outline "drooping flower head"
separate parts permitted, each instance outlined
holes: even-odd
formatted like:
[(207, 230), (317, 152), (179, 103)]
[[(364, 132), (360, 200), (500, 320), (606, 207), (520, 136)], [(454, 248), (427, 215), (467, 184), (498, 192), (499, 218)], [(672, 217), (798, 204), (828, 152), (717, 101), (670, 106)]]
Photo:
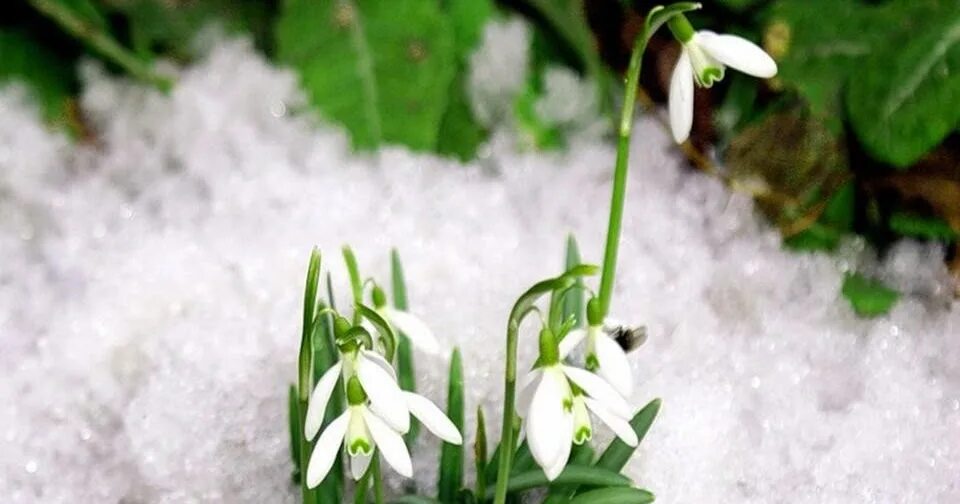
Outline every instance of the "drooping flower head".
[(610, 427), (629, 444), (636, 445), (637, 441), (628, 422), (631, 415), (630, 407), (621, 395), (601, 377), (584, 369), (563, 364), (555, 338), (547, 327), (540, 332), (540, 348), (539, 365), (524, 378), (518, 401), (518, 411), (525, 421), (524, 425), (531, 453), (549, 480), (553, 480), (562, 472), (568, 461), (572, 443), (580, 444), (592, 438), (593, 431), (588, 409)]
[(682, 52), (672, 74), (669, 93), (669, 111), (672, 134), (676, 142), (681, 143), (687, 139), (692, 128), (693, 116), (694, 84), (708, 88), (723, 78), (727, 66), (752, 76), (762, 78), (770, 78), (777, 74), (777, 66), (773, 59), (762, 49), (755, 44), (739, 36), (715, 33), (707, 30), (695, 31), (683, 14), (672, 18), (667, 25), (682, 45)]

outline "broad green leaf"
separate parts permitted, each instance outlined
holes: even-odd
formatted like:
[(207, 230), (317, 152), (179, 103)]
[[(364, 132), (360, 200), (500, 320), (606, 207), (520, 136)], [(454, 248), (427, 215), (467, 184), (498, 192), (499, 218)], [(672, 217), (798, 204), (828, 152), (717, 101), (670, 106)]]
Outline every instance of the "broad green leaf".
[[(397, 355), (397, 361), (398, 383), (402, 390), (416, 392), (415, 368), (412, 347), (408, 337), (403, 332), (398, 332)], [(394, 248), (391, 252), (391, 278), (393, 301), (393, 307), (404, 311), (408, 310), (408, 303), (406, 287), (402, 264), (398, 251)], [(408, 448), (413, 446), (419, 434), (420, 424), (416, 419), (411, 418), (409, 430), (404, 436)]]
[(449, 91), (449, 99), (441, 122), (437, 145), (437, 153), (455, 157), (463, 161), (468, 161), (476, 157), (477, 148), (487, 139), (488, 132), (476, 119), (471, 108), (467, 94), (465, 76), (465, 68), (461, 67), (459, 72), (451, 83)]
[(453, 30), (438, 2), (403, 0), (360, 2), (352, 0), (290, 0), (284, 5), (276, 30), (277, 55), (281, 62), (292, 66), (300, 75), (302, 84), (313, 103), (324, 116), (346, 126), (356, 148), (375, 147), (383, 142), (400, 143), (418, 150), (435, 150), (438, 143), (438, 136), (455, 70), (455, 43)]
[[(442, 502), (454, 502), (460, 489), (463, 485), (464, 461), (464, 453), (463, 446), (444, 442), (441, 449), (440, 468), (440, 473), (438, 485), (438, 499)], [(461, 355), (459, 349), (455, 349), (452, 354), (450, 363), (448, 379), (447, 416), (454, 424), (460, 432), (464, 433), (464, 387)]]
[(24, 33), (0, 29), (0, 86), (16, 80), (25, 85), (40, 109), (46, 121), (53, 126), (63, 127), (72, 126), (70, 110), (71, 90), (75, 79), (70, 69), (71, 63), (60, 59), (41, 44)]
[(635, 488), (603, 488), (584, 493), (570, 501), (570, 504), (648, 504), (655, 501), (655, 496), (647, 490)]
[(839, 133), (842, 126), (841, 92), (849, 76), (862, 72), (862, 62), (888, 34), (898, 20), (889, 10), (863, 5), (858, 2), (830, 0), (783, 0), (774, 3), (766, 28), (765, 47), (778, 61), (777, 81), (799, 92), (809, 103), (813, 112), (826, 122), (831, 130)]
[(861, 64), (856, 76), (852, 78), (846, 96), (851, 123), (861, 141), (876, 158), (900, 167), (908, 167), (960, 126), (960, 9), (955, 2), (945, 2), (942, 8), (929, 14), (921, 27), (909, 33), (893, 37)]
[(859, 273), (849, 273), (845, 276), (842, 288), (842, 294), (851, 304), (854, 310), (859, 316), (868, 318), (886, 314), (898, 301), (900, 294), (878, 280), (872, 279), (864, 276)]
[[(615, 472), (595, 466), (584, 466), (568, 465), (554, 481), (548, 481), (542, 470), (538, 468), (524, 473), (511, 475), (507, 487), (509, 493), (523, 492), (535, 488), (556, 485), (578, 485), (602, 487), (627, 487), (632, 483), (628, 478)], [(487, 498), (493, 498), (492, 488), (487, 494)]]
[(480, 40), (485, 25), (494, 12), (493, 0), (441, 0), (441, 4), (453, 27), (455, 52), (458, 62), (466, 62)]
[(957, 239), (958, 233), (945, 221), (941, 218), (921, 215), (905, 212), (896, 212), (889, 217), (889, 225), (892, 230), (900, 235), (926, 239), (931, 240), (939, 240), (947, 242), (951, 242)]
[[(609, 444), (594, 466), (611, 471), (618, 471), (622, 470), (636, 449), (636, 447), (630, 447), (617, 438)], [(654, 399), (640, 410), (631, 420), (630, 422), (641, 443), (649, 430), (659, 411), (661, 404), (661, 399)]]

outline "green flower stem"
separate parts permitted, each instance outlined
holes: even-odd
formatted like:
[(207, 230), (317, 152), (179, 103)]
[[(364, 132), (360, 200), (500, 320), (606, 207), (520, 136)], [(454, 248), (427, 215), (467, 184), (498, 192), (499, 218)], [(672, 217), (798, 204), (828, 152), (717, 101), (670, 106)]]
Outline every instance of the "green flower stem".
[(156, 87), (164, 92), (168, 92), (172, 87), (172, 80), (155, 72), (152, 66), (121, 45), (102, 29), (86, 21), (63, 2), (51, 0), (29, 0), (30, 4), (37, 10), (53, 20), (74, 37), (81, 40), (103, 56), (119, 66), (133, 76)]
[(511, 316), (508, 326), (507, 332), (505, 384), (504, 411), (501, 429), (501, 440), (499, 465), (497, 475), (494, 504), (505, 504), (512, 460), (515, 447), (515, 439), (513, 435), (513, 428), (515, 413), (517, 343), (519, 328), (519, 321)]
[(642, 32), (636, 39), (627, 71), (625, 92), (618, 132), (618, 145), (604, 257), (599, 294), (600, 314), (605, 318), (609, 312), (621, 233), (626, 189), (629, 151), (636, 97), (643, 54), (648, 40), (648, 34)]
[(384, 504), (385, 501), (381, 471), (380, 456), (378, 452), (374, 457), (372, 469), (372, 477), (373, 479), (375, 504)]

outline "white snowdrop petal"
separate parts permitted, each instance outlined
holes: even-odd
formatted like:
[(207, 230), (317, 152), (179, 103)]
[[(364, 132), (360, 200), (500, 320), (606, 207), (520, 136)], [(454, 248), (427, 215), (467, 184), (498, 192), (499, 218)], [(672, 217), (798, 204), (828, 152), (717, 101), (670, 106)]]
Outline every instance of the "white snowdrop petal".
[(380, 353), (363, 349), (365, 350), (361, 350), (362, 355), (378, 365), (392, 377), (394, 381), (398, 381), (396, 371), (394, 368)]
[(631, 408), (624, 398), (607, 382), (602, 378), (597, 375), (582, 369), (570, 366), (563, 366), (563, 371), (567, 377), (583, 390), (590, 397), (602, 403), (615, 413), (623, 417), (627, 417), (631, 416)]
[(668, 104), (671, 130), (674, 140), (678, 143), (684, 142), (689, 136), (693, 122), (694, 80), (692, 67), (689, 55), (686, 50), (683, 50), (674, 69), (671, 79)]
[(310, 397), (304, 423), (304, 434), (307, 440), (311, 440), (316, 436), (321, 427), (329, 399), (338, 381), (342, 367), (342, 361), (339, 361), (326, 371), (316, 385)]
[(431, 401), (425, 397), (411, 392), (404, 392), (404, 394), (410, 413), (420, 420), (426, 428), (438, 437), (447, 442), (452, 444), (459, 445), (463, 442), (462, 435), (452, 421)]
[(404, 477), (411, 477), (413, 473), (411, 458), (401, 435), (390, 427), (387, 423), (368, 409), (363, 410), (364, 419), (376, 445), (386, 462)]
[(440, 346), (438, 341), (429, 327), (419, 318), (407, 312), (388, 307), (384, 309), (390, 323), (397, 329), (403, 332), (409, 339), (412, 344), (421, 350), (429, 354), (438, 354), (440, 351)]
[(638, 445), (639, 441), (636, 433), (627, 419), (620, 417), (609, 410), (602, 404), (590, 398), (584, 398), (584, 402), (589, 410), (615, 433), (618, 438), (628, 445), (634, 447)]
[(371, 462), (374, 455), (370, 454), (367, 455), (361, 454), (354, 456), (350, 456), (350, 469), (352, 478), (355, 480), (361, 479), (366, 472)]
[(519, 392), (517, 398), (517, 414), (522, 418), (526, 418), (533, 395), (536, 389), (539, 384), (537, 380), (541, 377), (541, 369), (535, 369), (525, 375), (518, 385)]
[(568, 462), (571, 451), (574, 425), (574, 419), (572, 414), (565, 412), (557, 421), (561, 428), (562, 435), (554, 441), (557, 445), (559, 451), (553, 464), (547, 467), (542, 467), (546, 476), (550, 482), (555, 480), (563, 470)]
[(777, 65), (773, 58), (760, 47), (752, 42), (739, 36), (723, 34), (718, 34), (708, 31), (700, 31), (695, 36), (695, 42), (712, 57), (725, 65), (750, 75), (761, 78), (771, 78), (777, 74)]
[(306, 481), (309, 488), (316, 487), (326, 476), (339, 454), (340, 448), (344, 438), (351, 412), (348, 410), (330, 423), (321, 435), (314, 448), (307, 466)]
[(598, 373), (624, 398), (628, 398), (632, 395), (633, 387), (633, 381), (632, 372), (627, 355), (617, 342), (604, 334), (599, 334), (594, 344), (599, 365)]
[(361, 354), (358, 360), (357, 369), (357, 375), (372, 404), (374, 404), (379, 415), (397, 431), (404, 433), (409, 430), (409, 411), (403, 398), (402, 391), (392, 377), (377, 364)]
[(571, 331), (561, 340), (558, 346), (561, 360), (562, 359), (566, 358), (579, 343), (583, 341), (587, 334), (587, 328), (579, 328)]
[(526, 424), (528, 445), (535, 460), (541, 467), (546, 468), (552, 466), (561, 454), (561, 448), (556, 441), (565, 435), (570, 436), (570, 429), (565, 429), (560, 421), (564, 415), (564, 390), (560, 381), (565, 378), (555, 370), (545, 370), (534, 392), (530, 405)]

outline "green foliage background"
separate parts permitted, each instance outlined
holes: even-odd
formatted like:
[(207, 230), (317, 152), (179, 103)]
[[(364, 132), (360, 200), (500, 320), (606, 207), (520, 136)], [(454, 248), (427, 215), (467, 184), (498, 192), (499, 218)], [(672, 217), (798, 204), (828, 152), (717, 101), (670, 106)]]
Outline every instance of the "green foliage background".
[[(523, 16), (532, 28), (530, 79), (514, 106), (514, 121), (536, 149), (562, 148), (565, 134), (538, 117), (534, 104), (543, 92), (543, 74), (549, 66), (562, 65), (577, 71), (595, 85), (605, 111), (614, 116), (626, 54), (643, 14), (660, 2), (641, 0), (106, 0), (16, 0), (4, 6), (0, 24), (0, 84), (16, 80), (27, 84), (49, 123), (83, 142), (91, 135), (75, 107), (77, 59), (87, 55), (103, 60), (109, 68), (165, 89), (171, 84), (151, 66), (160, 57), (185, 63), (195, 57), (190, 41), (201, 28), (216, 21), (230, 33), (247, 33), (267, 57), (296, 70), (318, 116), (345, 126), (356, 149), (371, 149), (388, 142), (471, 161), (489, 133), (475, 118), (466, 93), (469, 59), (489, 21), (512, 14)], [(692, 142), (684, 149), (694, 165), (719, 176), (732, 188), (755, 196), (761, 208), (783, 232), (786, 246), (799, 250), (832, 250), (847, 236), (860, 235), (882, 248), (900, 236), (939, 241), (954, 249), (960, 226), (960, 6), (955, 0), (715, 0), (691, 18), (697, 27), (740, 34), (761, 43), (778, 61), (780, 74), (766, 83), (728, 72), (728, 78), (710, 90), (703, 90)], [(664, 32), (651, 42), (641, 96), (649, 103), (663, 100), (677, 46)], [(727, 169), (716, 169), (701, 152), (713, 145)], [(865, 282), (843, 292), (854, 298), (874, 284)], [(948, 260), (960, 271), (955, 249)]]

